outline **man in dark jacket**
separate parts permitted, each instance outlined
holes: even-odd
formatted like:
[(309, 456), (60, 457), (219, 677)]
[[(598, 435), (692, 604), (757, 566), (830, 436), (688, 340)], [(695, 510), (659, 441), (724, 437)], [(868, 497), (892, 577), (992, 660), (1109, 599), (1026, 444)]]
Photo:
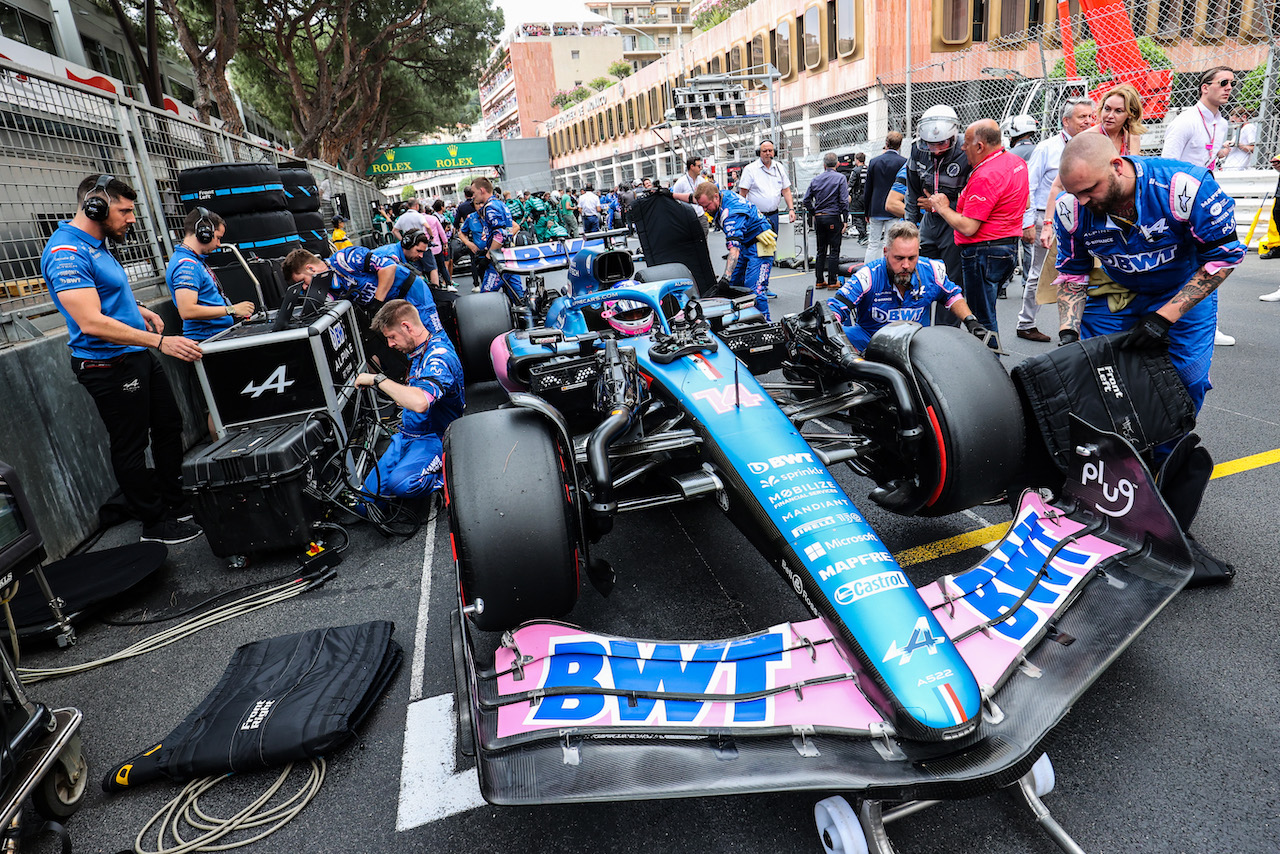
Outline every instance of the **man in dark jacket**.
[(869, 222), (865, 259), (867, 264), (883, 255), (885, 231), (896, 218), (885, 210), (885, 202), (899, 171), (906, 159), (899, 152), (903, 139), (903, 133), (893, 130), (886, 137), (883, 153), (872, 159), (867, 167), (862, 196), (864, 210)]
[(815, 273), (816, 279), (815, 288), (839, 289), (840, 285), (837, 272), (843, 229), (844, 216), (848, 209), (850, 190), (849, 182), (837, 171), (838, 158), (832, 151), (823, 156), (824, 171), (810, 182), (803, 200), (803, 206), (814, 218), (817, 246)]
[(864, 196), (867, 169), (866, 154), (859, 152), (854, 155), (854, 162), (847, 181), (850, 189), (849, 216), (850, 221), (857, 233), (859, 240), (865, 242), (868, 237), (868, 228)]

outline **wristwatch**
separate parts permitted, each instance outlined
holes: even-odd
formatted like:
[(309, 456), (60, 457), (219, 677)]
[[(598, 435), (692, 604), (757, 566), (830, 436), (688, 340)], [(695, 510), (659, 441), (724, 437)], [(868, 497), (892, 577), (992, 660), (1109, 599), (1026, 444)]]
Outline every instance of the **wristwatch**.
[(385, 374), (380, 372), (376, 374), (373, 379), (372, 385), (375, 389), (379, 386), (381, 382), (385, 381), (389, 378)]

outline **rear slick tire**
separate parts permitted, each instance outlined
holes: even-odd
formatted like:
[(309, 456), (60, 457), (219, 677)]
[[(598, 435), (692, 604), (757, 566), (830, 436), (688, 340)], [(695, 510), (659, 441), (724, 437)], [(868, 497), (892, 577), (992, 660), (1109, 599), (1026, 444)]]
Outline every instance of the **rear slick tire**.
[(460, 296), (455, 302), (459, 341), (459, 353), (467, 383), (494, 380), (496, 375), (490, 356), (490, 346), (495, 338), (510, 331), (512, 327), (510, 302), (503, 291), (473, 293)]
[(534, 619), (556, 619), (568, 614), (577, 600), (579, 585), (576, 541), (577, 515), (570, 497), (568, 459), (547, 419), (533, 411), (511, 408), (470, 414), (453, 422), (444, 439), (445, 497), (462, 605), (467, 606), (483, 600), (483, 612), (471, 614), (471, 621), (482, 631), (502, 631)]

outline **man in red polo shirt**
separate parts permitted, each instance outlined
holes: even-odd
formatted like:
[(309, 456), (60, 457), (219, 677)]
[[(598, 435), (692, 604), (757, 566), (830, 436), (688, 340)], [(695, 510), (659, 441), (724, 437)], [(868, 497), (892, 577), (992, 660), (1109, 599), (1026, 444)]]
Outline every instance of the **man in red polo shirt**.
[(964, 296), (979, 323), (993, 331), (998, 331), (995, 305), (998, 290), (1012, 278), (1016, 265), (1017, 246), (1022, 234), (1022, 219), (1030, 195), (1026, 162), (1003, 148), (1000, 128), (994, 120), (982, 119), (966, 127), (963, 148), (973, 169), (953, 211), (945, 194), (938, 193), (928, 197), (927, 204), (955, 230), (955, 240), (961, 255), (962, 285)]

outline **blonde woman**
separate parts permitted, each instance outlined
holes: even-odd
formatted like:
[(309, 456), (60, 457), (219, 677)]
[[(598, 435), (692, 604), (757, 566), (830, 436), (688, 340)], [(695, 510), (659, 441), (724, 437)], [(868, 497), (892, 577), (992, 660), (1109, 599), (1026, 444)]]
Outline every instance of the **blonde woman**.
[(1102, 100), (1099, 112), (1100, 120), (1094, 129), (1108, 136), (1120, 155), (1141, 155), (1140, 136), (1147, 130), (1142, 123), (1142, 105), (1140, 96), (1136, 88), (1129, 84), (1122, 83), (1109, 90)]

